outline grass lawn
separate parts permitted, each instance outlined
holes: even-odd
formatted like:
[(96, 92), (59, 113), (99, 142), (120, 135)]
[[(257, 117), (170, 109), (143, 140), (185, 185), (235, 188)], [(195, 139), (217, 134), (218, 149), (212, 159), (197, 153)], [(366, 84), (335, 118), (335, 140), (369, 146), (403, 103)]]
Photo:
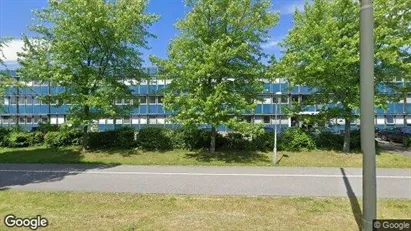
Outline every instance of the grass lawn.
[[(349, 198), (303, 198), (269, 197), (239, 197), (217, 196), (183, 196), (122, 194), (108, 193), (91, 193), (57, 192), (53, 193), (37, 192), (0, 191), (0, 214), (2, 218), (10, 213), (20, 217), (33, 217), (40, 215), (48, 219), (49, 227), (43, 230), (185, 230), (357, 230), (361, 211), (353, 212)], [(407, 218), (411, 212), (411, 200), (401, 200), (385, 199), (378, 202), (378, 217), (382, 219)], [(5, 230), (3, 222), (0, 226), (0, 230)]]
[[(0, 163), (76, 163), (99, 164), (120, 164), (143, 165), (180, 165), (237, 166), (272, 166), (272, 153), (268, 152), (252, 152), (240, 151), (218, 152), (213, 154), (203, 151), (194, 152), (192, 151), (178, 150), (162, 152), (147, 152), (139, 150), (117, 150), (91, 151), (87, 153), (82, 153), (78, 147), (69, 147), (57, 149), (41, 147), (18, 148), (17, 149), (5, 148), (0, 149)], [(330, 151), (312, 151), (310, 152), (279, 152), (279, 166), (307, 166), (330, 167), (362, 167), (362, 154), (347, 154)], [(407, 156), (396, 153), (385, 152), (377, 155), (377, 166), (383, 168), (411, 168), (411, 156)]]

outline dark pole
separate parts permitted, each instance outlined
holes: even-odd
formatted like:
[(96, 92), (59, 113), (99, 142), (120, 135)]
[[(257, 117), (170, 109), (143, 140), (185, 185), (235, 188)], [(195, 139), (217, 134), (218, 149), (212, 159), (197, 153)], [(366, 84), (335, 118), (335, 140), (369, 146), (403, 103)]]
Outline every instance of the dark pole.
[(361, 0), (360, 25), (360, 75), (361, 79), (360, 84), (361, 108), (361, 144), (363, 155), (363, 230), (369, 231), (373, 231), (373, 219), (376, 219), (376, 209), (377, 205), (376, 194), (376, 168), (375, 145), (374, 110), (374, 37), (373, 33), (374, 25), (373, 4), (372, 0)]

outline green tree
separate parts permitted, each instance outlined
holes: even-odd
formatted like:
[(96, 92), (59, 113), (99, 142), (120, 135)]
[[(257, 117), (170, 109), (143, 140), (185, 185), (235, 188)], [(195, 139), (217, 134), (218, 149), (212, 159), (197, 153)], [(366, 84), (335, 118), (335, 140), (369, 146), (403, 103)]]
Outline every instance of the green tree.
[[(303, 110), (306, 105), (322, 105), (320, 116), (324, 118), (345, 118), (345, 131), (343, 151), (350, 152), (350, 123), (355, 118), (353, 111), (360, 107), (360, 72), (359, 41), (359, 15), (360, 9), (359, 2), (350, 0), (315, 0), (311, 3), (306, 2), (303, 12), (295, 12), (294, 17), (295, 25), (281, 44), (284, 49), (284, 55), (279, 64), (273, 68), (276, 75), (282, 75), (287, 77), (292, 86), (299, 85), (305, 85), (316, 91), (303, 102), (293, 109), (297, 111)], [(391, 84), (394, 77), (402, 73), (395, 62), (401, 58), (397, 55), (398, 48), (394, 51), (387, 47), (391, 45), (388, 39), (379, 39), (397, 35), (387, 30), (391, 26), (396, 29), (396, 25), (379, 23), (382, 19), (378, 14), (391, 14), (380, 6), (376, 18), (376, 34), (375, 79), (376, 85), (381, 84), (396, 87)], [(389, 95), (380, 94), (376, 99), (377, 106), (385, 105)], [(376, 5), (384, 1), (376, 1)]]
[(142, 70), (141, 48), (148, 48), (146, 38), (155, 36), (148, 32), (147, 27), (157, 20), (159, 16), (145, 13), (148, 2), (144, 0), (118, 0), (114, 1), (94, 0), (76, 0), (58, 1), (49, 1), (49, 7), (33, 12), (37, 20), (36, 25), (28, 27), (32, 32), (36, 32), (37, 36), (29, 38), (24, 36), (25, 47), (20, 56), (19, 61), (22, 67), (20, 71), (22, 77), (31, 80), (36, 80), (65, 87), (64, 92), (44, 98), (45, 101), (54, 101), (58, 100), (58, 104), (70, 104), (71, 108), (69, 118), (73, 124), (84, 127), (83, 150), (87, 150), (87, 132), (93, 120), (108, 117), (117, 117), (128, 113), (131, 106), (125, 107), (115, 105), (115, 99), (134, 99), (132, 90), (126, 85), (126, 81), (133, 82), (145, 76)]
[(278, 14), (269, 12), (271, 1), (267, 0), (256, 1), (252, 0), (187, 0), (187, 5), (191, 10), (184, 18), (176, 23), (176, 27), (181, 31), (180, 35), (171, 42), (168, 51), (168, 60), (162, 60), (152, 56), (152, 61), (160, 67), (163, 77), (172, 80), (166, 91), (164, 102), (168, 110), (172, 111), (175, 120), (184, 125), (193, 125), (206, 124), (211, 126), (211, 136), (210, 151), (215, 152), (215, 140), (218, 126), (223, 124), (238, 130), (251, 130), (256, 129), (240, 119), (240, 115), (255, 108), (254, 100), (259, 99), (259, 93), (263, 91), (263, 86), (259, 79), (264, 75), (264, 68), (260, 59), (265, 56), (260, 46), (268, 37), (268, 31), (278, 22)]

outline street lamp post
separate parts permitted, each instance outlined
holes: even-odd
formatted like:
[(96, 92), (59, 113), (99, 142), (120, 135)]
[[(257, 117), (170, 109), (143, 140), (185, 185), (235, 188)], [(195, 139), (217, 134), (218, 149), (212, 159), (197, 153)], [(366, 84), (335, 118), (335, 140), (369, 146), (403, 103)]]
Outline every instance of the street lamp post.
[(275, 92), (277, 100), (274, 105), (275, 105), (275, 119), (274, 136), (274, 140), (273, 157), (273, 164), (276, 165), (277, 165), (277, 117), (277, 108), (280, 103), (281, 97), (281, 92)]
[(373, 1), (371, 0), (361, 0), (360, 25), (360, 76), (361, 120), (361, 147), (363, 154), (363, 230), (369, 231), (373, 230), (373, 219), (376, 219), (376, 210), (377, 206), (376, 193), (376, 159), (375, 155), (374, 124), (374, 37), (373, 32), (374, 28)]

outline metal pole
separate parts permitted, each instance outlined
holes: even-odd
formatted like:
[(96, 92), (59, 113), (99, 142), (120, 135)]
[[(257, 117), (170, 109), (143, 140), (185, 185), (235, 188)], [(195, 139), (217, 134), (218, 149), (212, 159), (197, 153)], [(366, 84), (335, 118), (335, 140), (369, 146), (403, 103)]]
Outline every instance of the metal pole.
[(360, 25), (360, 75), (361, 117), (361, 144), (363, 155), (363, 230), (369, 231), (373, 230), (372, 220), (376, 218), (376, 209), (377, 205), (376, 194), (376, 168), (374, 128), (374, 47), (374, 37), (373, 32), (374, 26), (373, 5), (372, 0), (361, 0)]
[(273, 158), (273, 164), (276, 165), (277, 163), (277, 103), (275, 103), (275, 119), (274, 136), (274, 141)]

